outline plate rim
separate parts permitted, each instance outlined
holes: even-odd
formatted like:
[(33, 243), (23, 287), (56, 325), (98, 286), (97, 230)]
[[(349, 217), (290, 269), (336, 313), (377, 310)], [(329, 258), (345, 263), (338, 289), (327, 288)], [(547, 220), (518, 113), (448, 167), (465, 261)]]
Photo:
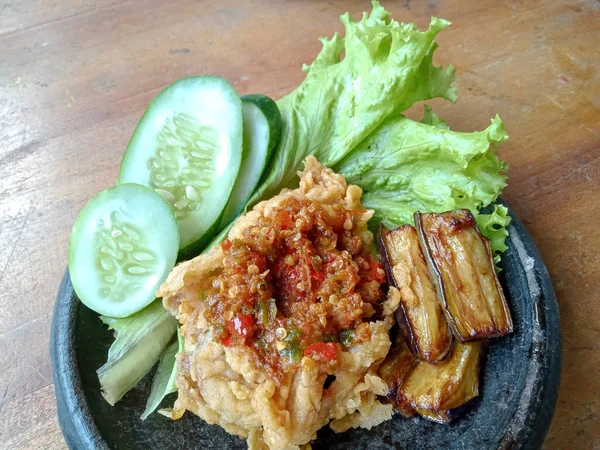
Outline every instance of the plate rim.
[[(512, 242), (527, 279), (532, 303), (534, 321), (533, 336), (553, 336), (557, 339), (542, 352), (538, 352), (529, 364), (525, 389), (531, 394), (524, 395), (496, 449), (501, 450), (529, 449), (541, 447), (549, 428), (558, 398), (562, 365), (562, 335), (558, 304), (549, 274), (540, 254), (525, 226), (509, 207), (510, 222), (508, 239)], [(55, 302), (51, 327), (50, 350), (59, 424), (69, 449), (102, 450), (110, 449), (96, 425), (83, 394), (83, 385), (78, 368), (75, 339), (77, 328), (77, 313), (82, 303), (76, 299), (67, 266), (60, 284)], [(531, 401), (533, 392), (539, 392), (538, 399), (544, 399), (545, 407), (542, 411), (529, 407), (542, 401)], [(527, 443), (519, 439), (519, 434), (525, 427), (531, 431)], [(548, 344), (547, 339), (543, 338), (538, 342)], [(536, 376), (541, 370), (545, 371), (541, 377)]]

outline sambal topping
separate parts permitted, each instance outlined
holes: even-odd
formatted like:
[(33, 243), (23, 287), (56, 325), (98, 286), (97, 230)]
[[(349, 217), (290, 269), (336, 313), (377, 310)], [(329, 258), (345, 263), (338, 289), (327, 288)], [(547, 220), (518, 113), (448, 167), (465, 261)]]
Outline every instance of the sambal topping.
[(357, 230), (353, 215), (357, 213), (339, 206), (326, 206), (307, 200), (290, 197), (259, 220), (258, 224), (247, 228), (239, 239), (222, 241), (221, 248), (225, 254), (223, 272), (213, 281), (212, 286), (205, 294), (205, 317), (220, 334), (220, 341), (227, 346), (249, 346), (255, 350), (257, 364), (270, 370), (274, 375), (293, 369), (304, 355), (319, 361), (331, 361), (336, 359), (339, 350), (370, 338), (367, 322), (385, 297), (381, 285), (385, 280), (385, 274), (378, 260), (366, 248)]

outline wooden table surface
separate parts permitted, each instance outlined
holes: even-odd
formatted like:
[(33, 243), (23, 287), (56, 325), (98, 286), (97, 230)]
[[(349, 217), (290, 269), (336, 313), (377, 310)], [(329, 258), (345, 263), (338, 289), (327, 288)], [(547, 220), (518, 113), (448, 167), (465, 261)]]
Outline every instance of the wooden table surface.
[[(371, 6), (367, 1), (226, 2), (101, 0), (0, 0), (0, 448), (65, 448), (57, 421), (48, 344), (54, 295), (66, 264), (69, 232), (79, 210), (92, 195), (116, 182), (119, 162), (133, 130), (151, 98), (169, 83), (183, 76), (209, 73), (226, 77), (242, 94), (260, 92), (277, 98), (295, 88), (303, 78), (300, 65), (313, 59), (320, 47), (317, 37), (342, 30), (337, 16), (349, 9), (354, 17)], [(557, 410), (544, 447), (551, 449), (600, 449), (600, 231), (600, 74), (600, 4), (593, 0), (550, 1), (408, 0), (384, 3), (396, 18), (425, 27), (432, 14), (451, 20), (454, 25), (440, 34), (437, 61), (456, 65), (460, 101), (455, 105), (431, 102), (452, 128), (465, 131), (484, 128), (498, 111), (511, 137), (499, 152), (510, 166), (510, 183), (503, 196), (528, 227), (543, 256), (553, 280), (560, 305), (564, 350), (562, 383)]]

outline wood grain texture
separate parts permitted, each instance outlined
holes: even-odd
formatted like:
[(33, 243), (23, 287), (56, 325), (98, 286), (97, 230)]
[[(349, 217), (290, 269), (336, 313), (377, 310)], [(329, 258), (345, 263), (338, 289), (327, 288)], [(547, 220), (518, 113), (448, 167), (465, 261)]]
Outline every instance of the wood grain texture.
[[(151, 98), (171, 81), (184, 76), (208, 73), (225, 76), (242, 94), (260, 92), (277, 98), (293, 89), (302, 79), (301, 64), (312, 60), (321, 46), (315, 38), (342, 30), (337, 17), (347, 9), (355, 16), (371, 7), (367, 1), (223, 2), (100, 0), (0, 0), (0, 253), (0, 448), (65, 448), (56, 421), (48, 348), (50, 318), (55, 294), (66, 263), (68, 234), (79, 210), (92, 195), (116, 182), (119, 163), (132, 131)], [(496, 112), (501, 114), (511, 137), (499, 152), (510, 166), (509, 186), (503, 196), (530, 229), (553, 278), (561, 310), (564, 341), (563, 378), (557, 411), (545, 445), (549, 449), (600, 449), (599, 414), (600, 400), (600, 234), (598, 230), (600, 187), (600, 6), (596, 0), (549, 1), (406, 0), (384, 3), (397, 19), (425, 26), (432, 14), (451, 20), (454, 25), (440, 34), (437, 62), (457, 66), (459, 99), (456, 106), (434, 100), (433, 107), (456, 130), (483, 129)]]

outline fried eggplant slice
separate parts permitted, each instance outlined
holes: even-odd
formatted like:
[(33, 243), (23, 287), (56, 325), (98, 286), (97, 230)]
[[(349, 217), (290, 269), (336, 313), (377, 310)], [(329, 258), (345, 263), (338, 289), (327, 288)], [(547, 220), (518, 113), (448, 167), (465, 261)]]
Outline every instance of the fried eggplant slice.
[(451, 422), (450, 412), (448, 411), (433, 412), (425, 409), (417, 409), (417, 413), (424, 418), (437, 423), (443, 424), (447, 424)]
[(445, 360), (433, 365), (423, 361), (418, 364), (411, 372), (400, 388), (398, 395), (403, 403), (410, 406), (422, 416), (428, 419), (441, 423), (448, 423), (451, 418), (450, 412), (478, 395), (480, 364), (487, 343), (486, 339), (464, 343), (454, 342), (449, 357)]
[(380, 225), (379, 234), (380, 248), (385, 265), (389, 281), (397, 287), (401, 294), (401, 304), (396, 313), (396, 317), (406, 341), (413, 353), (421, 359), (431, 363), (436, 363), (444, 359), (450, 350), (452, 342), (452, 337), (442, 309), (438, 301), (435, 289), (429, 275), (427, 265), (420, 247), (417, 231), (410, 225), (404, 225), (394, 230), (390, 230)]
[(416, 212), (414, 216), (421, 246), (438, 296), (438, 300), (444, 311), (448, 324), (456, 338), (463, 342), (470, 340), (503, 336), (513, 331), (513, 325), (511, 315), (494, 267), (493, 256), (489, 240), (481, 235), (471, 212), (467, 210), (457, 210), (439, 214)]
[(399, 332), (392, 348), (378, 369), (378, 374), (387, 384), (389, 388), (388, 393), (388, 400), (394, 407), (396, 411), (405, 417), (413, 417), (416, 413), (412, 407), (404, 402), (403, 398), (399, 394), (402, 385), (419, 362), (419, 359), (411, 352), (402, 335)]

